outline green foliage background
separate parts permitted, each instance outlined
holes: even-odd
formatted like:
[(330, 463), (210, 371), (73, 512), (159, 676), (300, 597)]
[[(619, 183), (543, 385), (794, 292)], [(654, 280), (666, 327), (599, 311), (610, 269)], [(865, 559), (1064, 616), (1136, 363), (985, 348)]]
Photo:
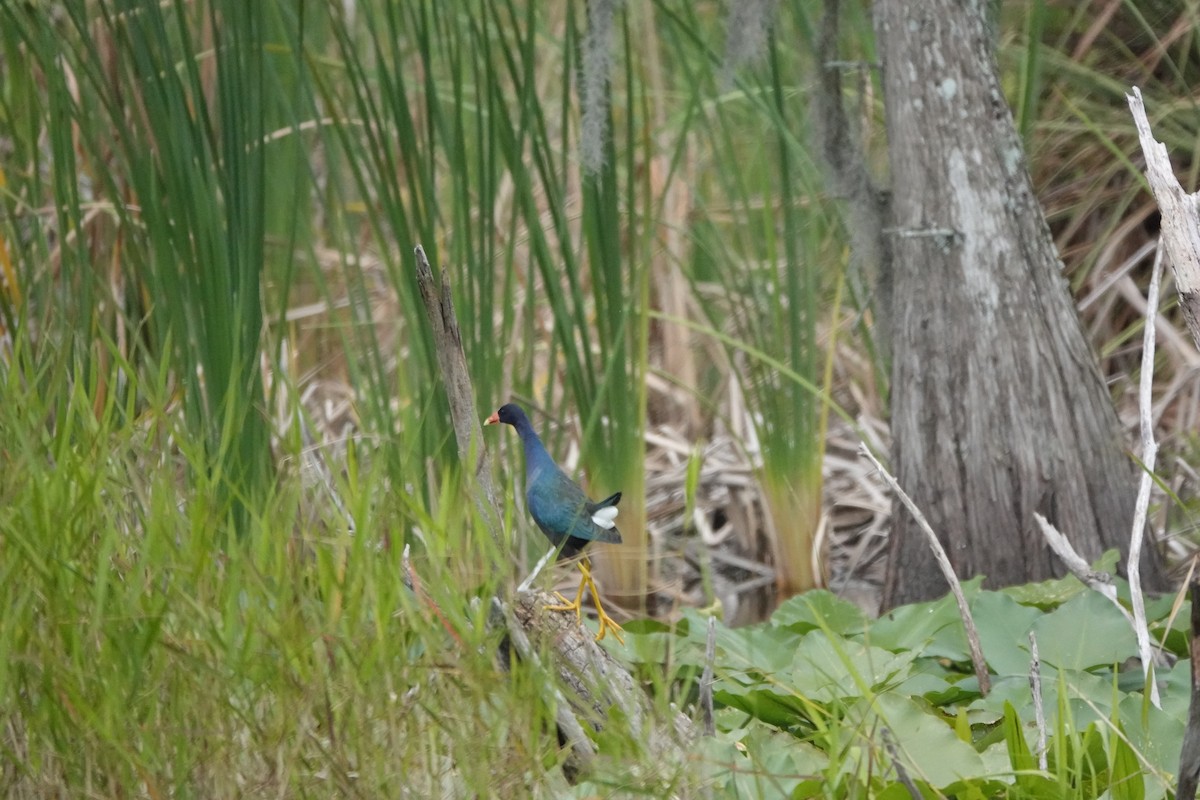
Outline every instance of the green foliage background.
[[(758, 48), (745, 50), (717, 3), (299, 2), (69, 0), (59, 3), (0, 2), (0, 323), (0, 605), (0, 792), (7, 796), (667, 796), (891, 796), (900, 764), (930, 791), (965, 796), (1163, 796), (1173, 767), (1186, 680), (1169, 670), (1161, 713), (1113, 665), (1126, 657), (1115, 619), (1067, 586), (1025, 597), (975, 593), (1000, 689), (987, 701), (972, 690), (951, 616), (935, 603), (874, 623), (821, 593), (788, 602), (763, 626), (719, 633), (719, 733), (683, 764), (658, 764), (636, 735), (610, 720), (592, 784), (565, 785), (549, 693), (534, 669), (498, 675), (483, 600), (511, 582), (534, 545), (517, 505), (506, 508), (513, 546), (498, 549), (471, 515), (409, 254), (418, 242), (450, 274), (481, 410), (513, 397), (537, 408), (552, 451), (578, 441), (582, 474), (596, 496), (621, 488), (627, 546), (604, 557), (605, 582), (635, 613), (649, 587), (643, 436), (650, 423), (675, 418), (697, 440), (725, 421), (732, 385), (755, 423), (748, 440), (774, 520), (768, 531), (786, 585), (803, 588), (820, 507), (824, 425), (851, 400), (883, 407), (865, 282), (849, 268), (845, 230), (808, 145), (817, 5), (784, 2)], [(1128, 6), (1106, 30), (1062, 5), (1013, 3), (998, 25), (999, 60), (1079, 294), (1106, 284), (1104, 249), (1126, 246), (1148, 215), (1121, 93), (1140, 83), (1168, 147), (1186, 157), (1195, 148), (1194, 41), (1180, 26), (1195, 9)], [(693, 701), (702, 642), (697, 614), (672, 623), (640, 622), (618, 655), (641, 673), (662, 706)], [(1008, 626), (1025, 617), (1062, 651), (1046, 677), (1053, 765), (1033, 768), (1022, 643)], [(875, 80), (861, 67), (845, 79), (870, 158), (877, 157)], [(870, 21), (861, 7), (845, 9), (845, 57), (873, 61)], [(868, 399), (837, 385), (839, 345), (867, 355)], [(1108, 313), (1092, 324), (1098, 345), (1114, 362), (1138, 324)], [(611, 65), (591, 110), (579, 108), (581, 65)], [(420, 601), (398, 581), (405, 544), (430, 597)], [(1186, 652), (1167, 604), (1154, 616), (1169, 652)], [(520, 473), (513, 448), (501, 445), (505, 481)], [(1091, 638), (1071, 639), (1080, 615), (1099, 626)], [(602, 157), (582, 169), (581, 139)]]

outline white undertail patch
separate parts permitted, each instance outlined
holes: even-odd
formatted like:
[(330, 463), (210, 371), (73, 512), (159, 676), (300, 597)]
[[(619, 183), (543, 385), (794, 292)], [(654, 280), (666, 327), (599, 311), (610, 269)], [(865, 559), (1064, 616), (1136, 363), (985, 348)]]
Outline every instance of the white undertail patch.
[(616, 506), (608, 506), (595, 511), (592, 516), (592, 521), (598, 526), (607, 530), (614, 528), (618, 510)]

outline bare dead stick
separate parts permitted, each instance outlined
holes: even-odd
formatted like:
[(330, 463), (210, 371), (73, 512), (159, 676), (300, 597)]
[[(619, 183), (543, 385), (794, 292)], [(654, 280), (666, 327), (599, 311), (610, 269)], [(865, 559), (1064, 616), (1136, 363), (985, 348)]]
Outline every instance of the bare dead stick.
[(983, 657), (983, 646), (979, 644), (979, 632), (967, 603), (966, 595), (962, 594), (962, 585), (944, 548), (921, 511), (900, 485), (864, 444), (858, 446), (859, 455), (866, 456), (875, 467), (908, 511), (917, 522), (917, 527), (923, 530), (936, 560), (954, 596), (954, 601), (959, 604), (959, 613), (971, 653), (971, 660), (979, 682), (979, 693), (986, 697), (991, 690), (991, 679), (988, 673), (988, 664)]
[(1035, 633), (1031, 630), (1028, 635), (1030, 644), (1031, 665), (1030, 670), (1030, 684), (1035, 714), (1035, 722), (1038, 734), (1035, 750), (1038, 760), (1039, 769), (1047, 770), (1047, 730), (1041, 690), (1040, 661)]
[(1200, 347), (1200, 213), (1197, 208), (1196, 196), (1186, 192), (1175, 177), (1165, 145), (1154, 139), (1140, 91), (1134, 86), (1127, 98), (1146, 163), (1146, 176), (1161, 213), (1161, 233), (1174, 274), (1186, 323), (1194, 342)]
[(1154, 664), (1140, 575), (1140, 562), (1152, 482), (1158, 448), (1154, 438), (1152, 412), (1152, 399), (1156, 321), (1163, 252), (1162, 240), (1160, 237), (1148, 290), (1139, 393), (1139, 410), (1142, 451), (1142, 469), (1135, 509), (1127, 568), (1136, 637), (1145, 681), (1149, 683), (1151, 701), (1156, 708), (1162, 708), (1157, 683), (1153, 680)]
[(1117, 598), (1117, 592), (1110, 575), (1092, 570), (1090, 565), (1076, 552), (1067, 538), (1044, 517), (1035, 511), (1034, 516), (1040, 528), (1047, 544), (1072, 574), (1091, 589), (1097, 592), (1113, 603), (1130, 624), (1134, 626), (1134, 619)]
[(899, 781), (907, 790), (912, 800), (923, 800), (924, 796), (905, 768), (895, 741), (890, 729), (884, 727), (881, 732), (881, 737), (883, 745), (890, 757), (892, 766), (896, 773)]
[(714, 702), (713, 691), (716, 636), (716, 616), (709, 616), (707, 626), (705, 661), (705, 665), (700, 682), (699, 691), (699, 702), (705, 734), (710, 737), (715, 736)]
[[(569, 771), (576, 774), (590, 770), (596, 757), (596, 749), (573, 710), (573, 705), (563, 693), (554, 679), (548, 673), (545, 680), (556, 700), (554, 707), (557, 726), (561, 735), (572, 746), (565, 765)], [(533, 665), (535, 669), (545, 673), (550, 672), (542, 662), (537, 649), (532, 645), (524, 628), (511, 614), (503, 602), (494, 596), (488, 613), (496, 627), (503, 627), (509, 631), (511, 642), (520, 658)]]
[(436, 354), (448, 397), (460, 457), (467, 463), (476, 458), (473, 476), (479, 491), (471, 491), (476, 506), (494, 541), (502, 548), (504, 543), (499, 506), (482, 433), (481, 423), (475, 407), (473, 389), (464, 354), (461, 335), (454, 310), (448, 272), (442, 271), (438, 281), (422, 245), (415, 246), (417, 281), (425, 309), (433, 331)]
[(942, 545), (921, 511), (893, 477), (872, 454), (865, 444), (860, 444), (859, 453), (869, 459), (883, 478), (900, 499), (926, 536), (928, 543), (943, 574), (946, 579), (955, 598), (963, 624), (974, 668), (982, 695), (986, 696), (990, 690), (990, 679), (977, 630), (959, 580)]

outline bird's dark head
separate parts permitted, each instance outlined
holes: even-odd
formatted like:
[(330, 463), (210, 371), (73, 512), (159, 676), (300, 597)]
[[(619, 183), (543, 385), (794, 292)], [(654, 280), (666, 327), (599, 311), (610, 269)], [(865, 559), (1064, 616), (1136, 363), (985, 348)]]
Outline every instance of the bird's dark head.
[(517, 426), (523, 420), (527, 421), (527, 417), (521, 407), (512, 403), (503, 406), (485, 420), (485, 425), (501, 423)]

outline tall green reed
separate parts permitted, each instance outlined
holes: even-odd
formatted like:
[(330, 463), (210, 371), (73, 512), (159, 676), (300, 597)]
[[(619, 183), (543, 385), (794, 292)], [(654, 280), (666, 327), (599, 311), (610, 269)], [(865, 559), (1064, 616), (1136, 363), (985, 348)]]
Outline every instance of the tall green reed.
[[(643, 284), (625, 244), (624, 206), (630, 205), (633, 155), (618, 155), (608, 139), (608, 157), (598, 173), (582, 176), (572, 155), (578, 148), (570, 81), (550, 81), (549, 75), (574, 75), (585, 33), (570, 8), (563, 17), (511, 1), (449, 8), (437, 3), (419, 3), (379, 10), (368, 4), (356, 7), (367, 25), (360, 31), (344, 12), (332, 12), (337, 68), (313, 61), (318, 83), (332, 114), (340, 189), (361, 213), (355, 221), (385, 255), (390, 281), (405, 317), (400, 340), (413, 354), (400, 365), (397, 391), (446, 442), (449, 427), (437, 384), (426, 330), (417, 324), (419, 303), (406, 255), (419, 240), (452, 276), (480, 409), (498, 406), (510, 391), (561, 418), (576, 410), (581, 420), (584, 463), (597, 491), (624, 490), (623, 527), (635, 549), (641, 536), (641, 436), (644, 399), (637, 376), (644, 370)], [(370, 372), (369, 395), (385, 396), (384, 371)], [(627, 563), (645, 565), (637, 550)], [(645, 578), (629, 594), (640, 597)], [(559, 433), (549, 432), (552, 446), (560, 442)]]
[[(663, 15), (669, 22), (676, 63), (687, 72), (688, 101), (707, 124), (694, 126), (710, 164), (710, 185), (696, 194), (720, 198), (723, 206), (696, 215), (691, 233), (696, 246), (689, 272), (696, 285), (715, 284), (723, 289), (719, 296), (708, 295), (703, 307), (713, 327), (734, 334), (723, 340), (747, 399), (748, 410), (756, 432), (760, 478), (771, 519), (770, 539), (777, 569), (780, 599), (822, 584), (816, 537), (821, 518), (822, 463), (830, 377), (827, 368), (835, 338), (820, 339), (820, 327), (827, 319), (823, 301), (833, 296), (843, 268), (842, 232), (824, 199), (820, 168), (808, 154), (803, 78), (808, 67), (778, 31), (768, 36), (758, 63), (732, 71), (720, 70), (721, 55), (708, 45), (703, 22), (693, 11), (670, 10)], [(805, 380), (796, 381), (748, 351), (765, 353)], [(811, 30), (812, 26), (796, 8), (798, 30)], [(722, 75), (733, 83), (724, 93), (717, 81)], [(746, 352), (732, 342), (746, 342)], [(800, 35), (789, 24), (788, 35)]]
[[(48, 144), (48, 164), (40, 147), (31, 146), (18, 166), (26, 207), (19, 224), (31, 228), (53, 227), (41, 255), (58, 261), (57, 273), (46, 273), (33, 259), (23, 264), (30, 281), (53, 281), (72, 288), (60, 294), (47, 285), (31, 302), (62, 305), (38, 313), (54, 316), (80, 357), (82, 381), (92, 374), (105, 375), (106, 352), (95, 344), (102, 332), (114, 332), (133, 370), (170, 363), (186, 417), (205, 437), (208, 469), (221, 487), (239, 529), (244, 529), (256, 498), (268, 487), (273, 469), (260, 363), (264, 347), (262, 282), (270, 277), (286, 303), (291, 248), (266, 249), (268, 234), (292, 243), (299, 216), (267, 213), (295, 195), (301, 153), (275, 144), (266, 134), (290, 122), (282, 104), (280, 60), (269, 53), (268, 41), (282, 31), (273, 5), (218, 1), (199, 6), (183, 3), (143, 5), (79, 0), (62, 4), (61, 16), (11, 4), (2, 12), (45, 87), (43, 115), (32, 123)], [(53, 219), (37, 210), (41, 202), (54, 211)]]

